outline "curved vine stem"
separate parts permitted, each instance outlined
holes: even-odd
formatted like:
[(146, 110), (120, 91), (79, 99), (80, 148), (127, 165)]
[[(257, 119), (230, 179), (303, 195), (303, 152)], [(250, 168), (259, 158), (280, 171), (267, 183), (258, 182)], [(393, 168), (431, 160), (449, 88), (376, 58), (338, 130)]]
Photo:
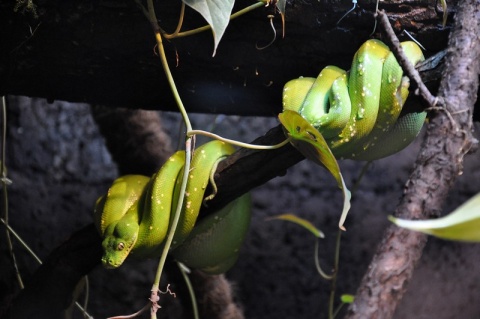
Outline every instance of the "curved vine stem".
[[(167, 39), (175, 37), (181, 37), (193, 34), (210, 29), (210, 26), (203, 27), (184, 32), (180, 32), (184, 17), (184, 5), (183, 3), (178, 24), (174, 33), (168, 35), (159, 26), (154, 7), (153, 0), (147, 0), (147, 9), (145, 9), (139, 0), (135, 0), (149, 20), (153, 29), (158, 48), (161, 63), (171, 90), (186, 127), (185, 156), (185, 162), (177, 207), (174, 216), (158, 265), (151, 291), (150, 300), (150, 313), (152, 319), (156, 318), (156, 313), (160, 306), (158, 305), (159, 297), (159, 289), (160, 281), (167, 256), (172, 243), (181, 213), (189, 172), (195, 135), (200, 134), (208, 136), (239, 146), (260, 149), (271, 149), (280, 147), (288, 143), (288, 140), (273, 146), (260, 146), (243, 143), (221, 137), (215, 134), (203, 131), (192, 130), (192, 126), (184, 105), (179, 94), (168, 64), (163, 44), (163, 36)], [(229, 18), (232, 19), (244, 14), (263, 5), (263, 2), (259, 2), (237, 12)]]
[[(162, 30), (162, 34), (165, 39), (169, 39), (183, 37), (188, 36), (212, 29), (210, 25), (206, 25), (198, 28), (182, 32), (180, 32), (181, 27), (183, 22), (184, 11), (181, 12), (181, 14), (177, 28), (172, 34), (168, 34)], [(249, 6), (236, 12), (230, 16), (230, 20), (232, 20), (265, 5), (268, 1), (263, 0)], [(183, 10), (184, 10), (184, 4), (182, 1), (182, 6)]]
[(185, 3), (182, 1), (180, 14), (178, 23), (176, 28), (174, 32), (170, 34), (168, 34), (164, 31), (162, 29), (163, 36), (167, 39), (169, 39), (177, 37), (181, 30), (183, 23), (185, 12)]
[(340, 251), (341, 241), (342, 231), (339, 229), (337, 232), (336, 244), (335, 248), (336, 248), (335, 252), (334, 263), (334, 271), (332, 280), (331, 285), (331, 290), (329, 300), (329, 313), (328, 317), (329, 319), (333, 319), (335, 316), (334, 310), (335, 300), (335, 295), (338, 276), (339, 262)]
[[(190, 164), (192, 149), (192, 137), (187, 137), (185, 144), (185, 164), (183, 173), (179, 199), (170, 230), (169, 230), (165, 245), (160, 258), (151, 291), (150, 302), (151, 300), (151, 317), (152, 319), (156, 318), (156, 313), (159, 307), (158, 303), (159, 299), (158, 295), (160, 282), (161, 277), (165, 263), (178, 223), (182, 209), (184, 196), (189, 172), (190, 174)], [(168, 64), (164, 50), (161, 32), (157, 20), (152, 0), (147, 0), (149, 19), (153, 27), (156, 40), (162, 65), (173, 95), (185, 124), (187, 132), (192, 130), (192, 126), (185, 108), (179, 94)]]
[(177, 262), (177, 264), (179, 268), (183, 278), (187, 286), (188, 292), (189, 292), (192, 303), (192, 307), (193, 315), (194, 319), (198, 319), (200, 318), (199, 314), (198, 307), (196, 300), (195, 292), (193, 288), (193, 286), (188, 276), (189, 269), (184, 265), (179, 262)]
[(290, 139), (288, 138), (281, 142), (275, 145), (259, 145), (247, 143), (242, 142), (222, 137), (222, 136), (207, 131), (199, 130), (191, 130), (186, 133), (188, 137), (196, 135), (201, 135), (205, 136), (225, 142), (232, 145), (238, 146), (244, 148), (259, 150), (271, 150), (280, 148), (289, 143)]
[(335, 276), (335, 272), (331, 273), (333, 274), (328, 274), (321, 268), (319, 259), (318, 255), (318, 251), (319, 241), (317, 237), (315, 243), (314, 260), (317, 271), (321, 277), (327, 280), (332, 280), (334, 277)]

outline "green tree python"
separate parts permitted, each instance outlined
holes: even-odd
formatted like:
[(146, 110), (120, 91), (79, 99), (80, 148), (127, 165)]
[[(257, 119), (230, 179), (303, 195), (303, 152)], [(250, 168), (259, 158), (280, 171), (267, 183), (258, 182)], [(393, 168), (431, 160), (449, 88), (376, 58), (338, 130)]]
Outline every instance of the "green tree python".
[[(368, 40), (356, 52), (349, 73), (335, 66), (326, 66), (316, 78), (302, 77), (288, 82), (284, 87), (283, 98), (284, 113), (281, 118), (282, 124), (287, 127), (292, 125), (292, 112), (299, 114), (317, 130), (325, 139), (332, 153), (338, 158), (347, 158), (359, 160), (373, 160), (388, 156), (405, 148), (418, 134), (425, 120), (426, 112), (400, 114), (408, 95), (409, 79), (403, 76), (403, 71), (389, 48), (379, 40)], [(409, 61), (414, 65), (423, 59), (423, 54), (416, 43), (409, 41), (400, 43)], [(295, 131), (299, 134), (305, 133), (294, 127), (292, 138), (296, 138)]]
[[(400, 114), (408, 95), (409, 79), (403, 76), (403, 72), (389, 48), (378, 40), (367, 40), (355, 54), (350, 73), (331, 65), (325, 67), (316, 78), (302, 77), (289, 82), (284, 86), (283, 103), (284, 110), (279, 119), (294, 140), (303, 134), (317, 141), (317, 132), (326, 140), (327, 151), (338, 157), (362, 160), (373, 160), (395, 153), (407, 146), (417, 135), (425, 120), (425, 112)], [(101, 261), (106, 268), (118, 268), (129, 255), (139, 258), (159, 257), (179, 195), (179, 180), (184, 163), (184, 152), (180, 151), (174, 154), (152, 178), (136, 175), (129, 175), (118, 178), (105, 195), (97, 201), (95, 212), (95, 224), (103, 239), (104, 254)], [(244, 195), (217, 212), (196, 223), (197, 218), (210, 177), (219, 160), (233, 152), (233, 148), (223, 142), (213, 141), (199, 147), (194, 154), (181, 217), (174, 238), (171, 254), (178, 260), (190, 267), (200, 269), (210, 273), (220, 273), (230, 268), (236, 261), (239, 249), (248, 227), (250, 218), (250, 195)], [(414, 42), (403, 42), (402, 46), (409, 60), (414, 64), (423, 59), (423, 54)], [(307, 127), (300, 121), (308, 121)]]
[[(102, 264), (107, 268), (118, 268), (128, 256), (139, 258), (159, 257), (163, 248), (163, 243), (171, 223), (178, 199), (183, 166), (185, 156), (184, 151), (178, 151), (168, 159), (161, 169), (150, 178), (140, 175), (126, 175), (116, 179), (106, 194), (97, 200), (94, 216), (95, 224), (103, 239), (103, 249)], [(212, 141), (201, 146), (194, 151), (181, 214), (171, 247), (171, 254), (186, 265), (213, 274), (226, 271), (235, 263), (240, 246), (248, 229), (250, 218), (250, 198), (248, 194), (241, 196), (218, 211), (202, 219), (195, 226), (209, 180), (213, 180), (213, 174), (219, 161), (234, 151), (233, 147), (220, 141)]]

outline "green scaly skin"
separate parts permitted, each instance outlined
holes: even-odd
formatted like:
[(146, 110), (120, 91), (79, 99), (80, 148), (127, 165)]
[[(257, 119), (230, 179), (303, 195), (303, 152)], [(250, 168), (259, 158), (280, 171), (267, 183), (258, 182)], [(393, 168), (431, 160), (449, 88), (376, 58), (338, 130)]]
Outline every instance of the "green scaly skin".
[[(138, 175), (129, 175), (121, 177), (114, 182), (107, 194), (99, 198), (95, 210), (95, 224), (103, 238), (102, 244), (104, 251), (102, 262), (106, 268), (118, 268), (129, 255), (139, 258), (160, 257), (166, 235), (175, 211), (179, 193), (177, 185), (184, 165), (184, 152), (180, 151), (173, 155), (152, 178)], [(202, 269), (206, 272), (217, 273), (228, 270), (236, 260), (238, 251), (246, 233), (250, 218), (250, 205), (248, 196), (244, 196), (234, 201), (222, 209), (201, 221), (198, 231), (195, 225), (209, 179), (219, 160), (234, 152), (233, 147), (220, 141), (213, 141), (197, 148), (193, 155), (183, 208), (174, 238), (176, 245), (181, 252), (176, 258), (189, 266)], [(189, 255), (206, 251), (204, 257), (209, 260), (207, 264), (192, 263)], [(217, 248), (212, 245), (212, 238), (217, 239)], [(187, 238), (188, 248), (181, 246)], [(190, 233), (194, 234), (195, 241), (189, 238)], [(238, 227), (228, 228), (236, 223)], [(228, 227), (224, 227), (225, 221)]]
[(192, 268), (199, 269), (210, 274), (220, 274), (231, 268), (237, 260), (239, 251), (250, 223), (250, 196), (248, 193), (233, 201), (219, 211), (206, 217), (198, 222), (195, 226), (187, 239), (176, 249), (172, 253), (175, 258)]
[[(234, 148), (230, 145), (219, 141), (212, 141), (201, 146), (194, 151), (190, 167), (191, 167), (185, 194), (182, 210), (175, 234), (172, 244), (172, 249), (178, 247), (189, 234), (192, 230), (195, 224), (204, 196), (205, 191), (209, 183), (211, 172), (218, 162), (220, 160), (234, 152)], [(177, 180), (177, 186), (173, 198), (173, 203), (178, 203), (178, 192), (180, 185), (180, 180)]]
[[(283, 109), (297, 112), (315, 127), (324, 137), (336, 157), (363, 160), (373, 160), (396, 153), (408, 145), (417, 135), (425, 120), (426, 113), (410, 113), (399, 116), (408, 95), (409, 80), (403, 76), (403, 72), (389, 48), (378, 40), (368, 40), (359, 49), (354, 56), (351, 69), (347, 77), (346, 72), (333, 66), (328, 66), (322, 70), (317, 78), (301, 78), (290, 81), (284, 86)], [(413, 42), (403, 42), (402, 46), (410, 62), (415, 64), (424, 59), (419, 47)]]

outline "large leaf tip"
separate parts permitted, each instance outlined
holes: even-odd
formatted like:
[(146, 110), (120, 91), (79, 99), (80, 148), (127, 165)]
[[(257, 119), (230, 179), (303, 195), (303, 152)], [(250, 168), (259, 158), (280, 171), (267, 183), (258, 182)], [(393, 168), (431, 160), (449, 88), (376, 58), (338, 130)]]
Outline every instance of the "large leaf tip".
[(432, 235), (443, 239), (468, 242), (480, 242), (480, 192), (451, 213), (441, 218), (426, 220), (408, 220), (396, 218), (392, 216), (388, 217), (390, 221), (400, 227)]

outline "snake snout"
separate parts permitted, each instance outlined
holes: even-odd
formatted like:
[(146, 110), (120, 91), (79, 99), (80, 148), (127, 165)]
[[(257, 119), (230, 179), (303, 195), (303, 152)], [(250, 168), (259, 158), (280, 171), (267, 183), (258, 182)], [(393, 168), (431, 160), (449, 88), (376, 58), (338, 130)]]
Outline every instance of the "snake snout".
[(120, 264), (113, 262), (115, 261), (111, 258), (106, 257), (108, 256), (103, 256), (101, 260), (102, 262), (103, 267), (107, 269), (114, 269), (119, 267), (120, 265)]

